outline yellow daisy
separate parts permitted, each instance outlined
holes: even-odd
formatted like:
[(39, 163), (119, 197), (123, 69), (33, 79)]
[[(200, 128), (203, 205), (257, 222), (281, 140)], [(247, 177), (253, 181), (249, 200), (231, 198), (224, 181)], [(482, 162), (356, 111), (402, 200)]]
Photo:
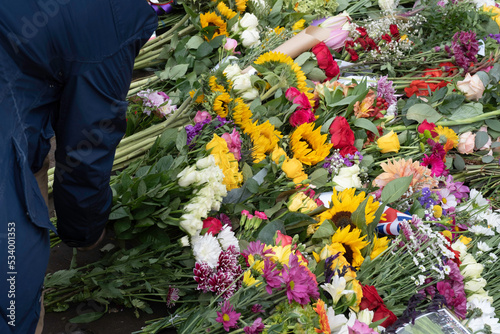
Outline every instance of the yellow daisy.
[(237, 13), (230, 9), (227, 5), (222, 2), (219, 2), (217, 5), (217, 9), (220, 13), (222, 15), (228, 19), (230, 19), (237, 15)]
[(243, 282), (245, 285), (245, 286), (249, 287), (256, 284), (258, 282), (252, 275), (251, 271), (249, 270), (248, 270), (244, 273), (243, 278)]
[(357, 228), (353, 228), (351, 232), (351, 226), (348, 226), (344, 228), (339, 228), (331, 238), (332, 247), (342, 253), (342, 254), (351, 265), (355, 268), (359, 268), (364, 260), (363, 256), (361, 254), (361, 250), (369, 244), (369, 242), (363, 240), (366, 236), (361, 237), (362, 231)]
[(290, 145), (295, 158), (296, 158), (304, 164), (309, 165), (314, 165), (324, 160), (330, 153), (333, 144), (327, 142), (327, 134), (321, 135), (320, 128), (314, 129), (314, 123), (304, 123), (297, 127), (290, 137)]
[(373, 260), (377, 257), (384, 251), (388, 248), (388, 244), (390, 240), (387, 237), (379, 238), (375, 235), (375, 237), (372, 243), (373, 245), (372, 252), (371, 250), (370, 256), (371, 260)]
[(273, 262), (278, 262), (282, 264), (280, 265), (288, 265), (290, 255), (292, 254), (291, 245), (286, 245), (288, 246), (276, 246), (271, 248), (274, 252), (274, 254), (266, 254), (266, 256), (270, 258)]
[(231, 96), (227, 93), (222, 93), (215, 98), (213, 105), (213, 110), (221, 117), (226, 117), (228, 114), (228, 105), (231, 101)]
[(285, 28), (283, 27), (277, 26), (279, 27), (274, 28), (274, 31), (276, 35), (278, 35), (285, 31)]
[[(214, 32), (211, 38), (213, 39), (214, 38), (221, 35), (226, 35), (227, 37), (227, 25), (225, 21), (219, 16), (214, 12), (207, 12), (209, 13), (200, 14), (200, 23), (203, 29), (209, 26), (216, 26), (217, 28)], [(208, 37), (205, 36), (205, 37), (208, 41)]]
[(456, 148), (458, 144), (459, 139), (457, 134), (451, 129), (447, 127), (439, 126), (438, 125), (435, 129), (438, 135), (433, 139), (438, 142), (444, 143), (443, 149), (444, 148), (446, 152), (453, 148)]

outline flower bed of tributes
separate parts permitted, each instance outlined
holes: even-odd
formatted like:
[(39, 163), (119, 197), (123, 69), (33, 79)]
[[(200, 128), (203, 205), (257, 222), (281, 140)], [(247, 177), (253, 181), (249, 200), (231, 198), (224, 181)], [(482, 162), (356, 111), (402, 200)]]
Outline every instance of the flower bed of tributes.
[[(409, 1), (281, 0), (191, 1), (156, 8), (158, 12), (175, 10), (162, 18), (157, 37), (144, 46), (135, 64), (138, 69), (154, 69), (150, 76), (132, 83), (127, 133), (117, 152), (112, 183), (114, 202), (108, 227), (114, 231), (118, 246), (104, 248), (101, 261), (79, 268), (72, 268), (46, 276), (45, 308), (55, 311), (65, 310), (70, 303), (91, 299), (106, 305), (117, 304), (135, 308), (137, 316), (150, 311), (149, 302), (164, 302), (165, 311), (138, 333), (155, 333), (172, 326), (180, 333), (393, 333), (406, 324), (416, 323), (404, 333), (467, 333), (437, 325), (418, 316), (445, 309), (471, 333), (500, 333), (500, 267), (499, 158), (500, 144), (499, 35), (500, 9), (493, 1)], [(75, 322), (105, 317), (105, 312), (81, 316)]]

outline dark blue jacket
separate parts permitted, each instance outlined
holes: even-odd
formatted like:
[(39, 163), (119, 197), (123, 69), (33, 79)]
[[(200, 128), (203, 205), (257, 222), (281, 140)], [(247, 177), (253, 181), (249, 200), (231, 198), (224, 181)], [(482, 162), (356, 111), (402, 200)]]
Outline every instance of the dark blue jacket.
[(54, 202), (58, 221), (58, 233), (69, 246), (86, 246), (97, 240), (107, 220), (111, 204), (109, 180), (115, 149), (125, 130), (126, 95), (130, 83), (134, 59), (140, 48), (154, 31), (157, 23), (156, 15), (145, 0), (25, 0), (3, 2), (0, 9), (0, 179), (0, 333), (33, 333), (38, 316), (40, 291), (47, 264), (49, 251), (48, 229), (53, 228), (49, 220), (47, 209), (33, 174), (39, 170), (50, 147), (49, 139), (55, 134), (57, 143), (55, 180), (53, 187)]

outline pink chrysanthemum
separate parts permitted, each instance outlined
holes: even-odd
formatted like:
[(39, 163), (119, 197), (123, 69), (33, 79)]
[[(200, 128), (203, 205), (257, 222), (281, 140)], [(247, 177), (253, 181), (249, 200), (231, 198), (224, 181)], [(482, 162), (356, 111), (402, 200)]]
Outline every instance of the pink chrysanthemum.
[(284, 265), (281, 276), (287, 288), (287, 295), (289, 302), (295, 301), (302, 305), (305, 305), (309, 303), (311, 298), (315, 299), (319, 299), (319, 292), (317, 286), (312, 281), (306, 268), (298, 263), (298, 257), (294, 254), (290, 254), (289, 265)]
[(265, 280), (267, 285), (266, 287), (266, 291), (270, 294), (272, 294), (272, 288), (276, 288), (279, 289), (281, 288), (281, 284), (283, 281), (281, 277), (280, 276), (280, 272), (277, 268), (275, 271), (276, 265), (276, 264), (270, 260), (265, 260), (264, 263), (264, 267), (262, 276)]
[(212, 268), (206, 263), (202, 263), (196, 262), (194, 270), (193, 268), (194, 278), (195, 280), (198, 284), (197, 290), (201, 290), (204, 292), (210, 291), (211, 290), (209, 282), (208, 282), (210, 277), (211, 277), (214, 272)]
[(264, 324), (262, 322), (262, 318), (258, 317), (253, 323), (252, 326), (247, 326), (244, 328), (245, 334), (257, 334), (263, 332), (263, 331), (265, 328)]
[(217, 311), (217, 316), (216, 321), (223, 324), (224, 329), (229, 332), (230, 328), (238, 328), (237, 323), (241, 315), (241, 313), (237, 313), (229, 302), (225, 301), (221, 309), (221, 312)]

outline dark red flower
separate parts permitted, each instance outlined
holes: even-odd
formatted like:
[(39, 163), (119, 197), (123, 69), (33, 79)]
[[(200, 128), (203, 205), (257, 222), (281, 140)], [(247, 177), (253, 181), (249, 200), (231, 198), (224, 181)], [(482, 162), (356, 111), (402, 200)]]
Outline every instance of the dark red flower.
[(384, 34), (383, 36), (382, 34), (382, 39), (388, 42), (389, 44), (392, 40), (392, 39), (390, 35), (388, 34)]
[(390, 32), (392, 36), (396, 39), (399, 39), (400, 37), (399, 30), (396, 24), (391, 24), (390, 27)]
[(329, 127), (329, 131), (331, 135), (331, 140), (334, 149), (339, 149), (341, 150), (347, 147), (354, 145), (355, 138), (354, 133), (351, 128), (345, 117), (337, 116)]
[(328, 81), (335, 77), (339, 75), (340, 71), (339, 67), (337, 63), (334, 59), (329, 49), (323, 41), (312, 48), (312, 51), (316, 56), (318, 62), (318, 66), (325, 71), (326, 76)]
[(358, 150), (355, 146), (351, 145), (349, 146), (347, 146), (340, 150), (339, 153), (341, 155), (344, 157), (349, 154), (353, 155), (354, 154), (357, 152), (358, 152)]
[(290, 116), (289, 120), (290, 126), (291, 124), (294, 128), (302, 124), (307, 123), (311, 123), (315, 121), (316, 119), (314, 114), (310, 109), (306, 109), (300, 108), (302, 109), (298, 109)]
[(362, 285), (362, 288), (363, 296), (359, 306), (361, 311), (362, 310), (367, 309), (371, 311), (379, 307), (384, 304), (384, 303), (382, 299), (379, 295), (375, 287), (373, 286), (366, 285)]
[(359, 27), (355, 29), (361, 34), (362, 38), (363, 37), (367, 35), (367, 32), (366, 28), (362, 27)]
[(385, 305), (381, 305), (380, 307), (375, 310), (373, 319), (371, 320), (374, 322), (386, 318), (386, 320), (380, 325), (386, 328), (394, 323), (397, 319), (397, 318), (393, 312), (388, 309), (387, 309)]
[(212, 233), (213, 237), (214, 236), (222, 229), (222, 224), (220, 220), (212, 217), (209, 217), (203, 220), (203, 229), (208, 229), (206, 233)]

